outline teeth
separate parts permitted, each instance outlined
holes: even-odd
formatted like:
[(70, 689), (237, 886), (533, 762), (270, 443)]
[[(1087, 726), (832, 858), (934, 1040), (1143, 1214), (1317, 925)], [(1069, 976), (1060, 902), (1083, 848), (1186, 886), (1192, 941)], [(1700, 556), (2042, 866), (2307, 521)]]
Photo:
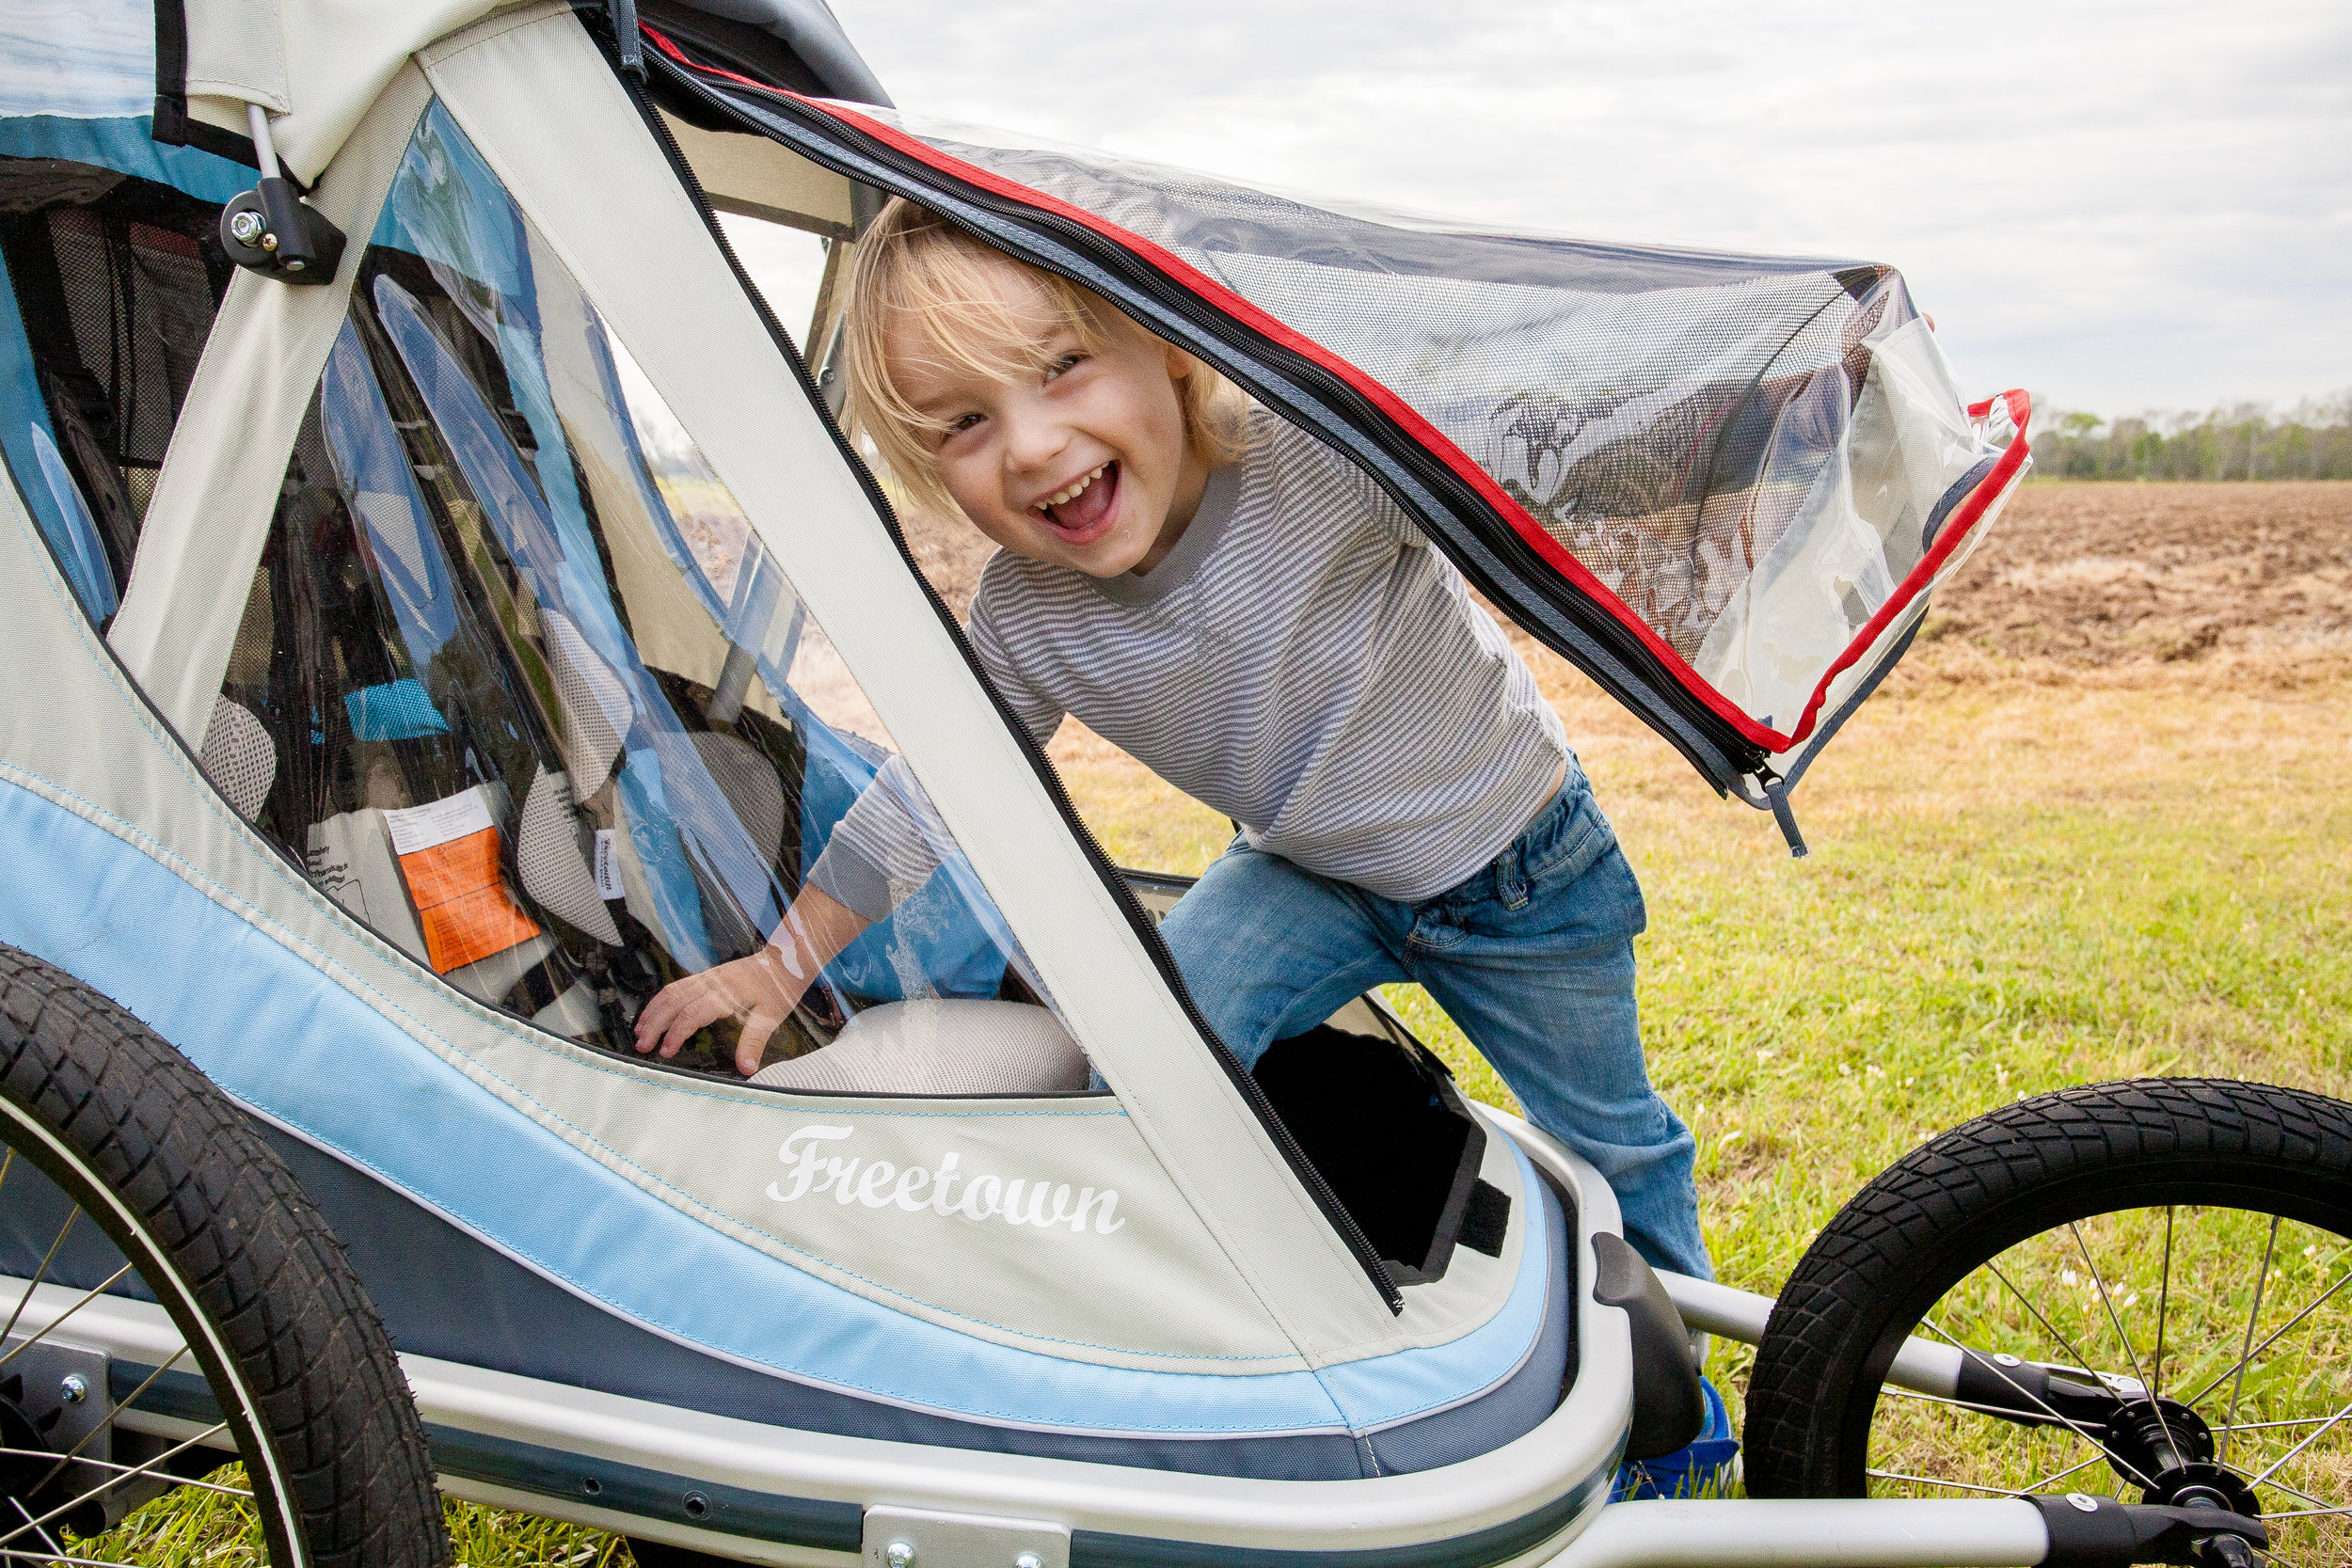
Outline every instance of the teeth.
[(1084, 476), (1074, 484), (1066, 490), (1048, 497), (1034, 504), (1036, 509), (1041, 512), (1052, 507), (1065, 504), (1081, 494), (1104, 472), (1109, 465), (1106, 463)]

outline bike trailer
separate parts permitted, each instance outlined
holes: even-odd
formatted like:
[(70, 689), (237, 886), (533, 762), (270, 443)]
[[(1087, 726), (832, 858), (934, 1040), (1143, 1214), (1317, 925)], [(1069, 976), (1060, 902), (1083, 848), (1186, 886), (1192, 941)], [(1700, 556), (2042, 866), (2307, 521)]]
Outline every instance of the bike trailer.
[[(1465, 1104), (1434, 1057), (1369, 998), (1247, 1073), (1204, 1026), (1152, 924), (1170, 886), (1112, 866), (987, 682), (826, 404), (826, 299), (801, 355), (735, 257), (718, 212), (824, 237), (830, 281), (884, 192), (908, 195), (1020, 257), (1077, 278), (1364, 467), (1502, 610), (1608, 687), (1723, 788), (1772, 806), (1916, 631), (1931, 588), (1976, 543), (2025, 469), (2023, 396), (1966, 407), (1899, 275), (1882, 265), (1601, 245), (1333, 205), (899, 113), (811, 0), (337, 8), (304, 0), (16, 5), (0, 87), (0, 941), (132, 1013), (234, 1100), (324, 1212), (402, 1354), (448, 1491), (761, 1561), (843, 1561), (887, 1508), (1033, 1519), (1039, 1560), (1495, 1563), (1530, 1554), (1598, 1509), (1642, 1416), (1628, 1302), (1653, 1297), (1595, 1170), (1520, 1123)], [(919, 782), (938, 871), (830, 968), (747, 1083), (719, 1030), (666, 1064), (628, 1049), (635, 1011), (667, 981), (757, 949), (851, 803), (894, 753)], [(59, 1171), (0, 1173), (0, 1271), (49, 1290), (108, 1285), (73, 1321), (128, 1368), (161, 1330), (110, 1231), (57, 1231)], [(208, 1396), (168, 1368), (138, 1386), (167, 1432)]]

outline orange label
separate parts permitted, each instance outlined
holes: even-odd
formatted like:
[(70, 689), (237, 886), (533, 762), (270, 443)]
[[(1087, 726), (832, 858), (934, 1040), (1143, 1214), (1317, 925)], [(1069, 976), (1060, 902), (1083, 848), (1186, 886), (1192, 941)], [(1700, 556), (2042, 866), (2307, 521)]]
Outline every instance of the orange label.
[(504, 884), (500, 862), (501, 837), (493, 825), (398, 857), (418, 912), (431, 967), (440, 974), (505, 950), (540, 934), (540, 927), (519, 908)]

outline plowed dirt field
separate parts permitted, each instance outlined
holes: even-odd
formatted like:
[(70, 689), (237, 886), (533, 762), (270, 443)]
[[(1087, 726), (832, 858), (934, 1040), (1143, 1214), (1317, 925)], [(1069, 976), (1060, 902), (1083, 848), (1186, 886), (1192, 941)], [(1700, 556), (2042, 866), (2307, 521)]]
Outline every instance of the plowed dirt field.
[(2283, 653), (2352, 648), (2352, 483), (2028, 483), (1975, 555), (1939, 594), (1926, 631), (1931, 640), (1968, 644), (1991, 653), (2098, 667), (2139, 659), (2179, 662), (2218, 651)]

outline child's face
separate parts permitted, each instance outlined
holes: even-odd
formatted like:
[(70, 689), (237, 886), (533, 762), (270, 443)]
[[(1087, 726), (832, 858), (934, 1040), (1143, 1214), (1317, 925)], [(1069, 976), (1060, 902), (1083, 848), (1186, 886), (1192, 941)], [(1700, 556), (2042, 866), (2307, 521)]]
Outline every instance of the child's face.
[(931, 439), (939, 476), (966, 516), (989, 538), (1016, 553), (1105, 578), (1155, 564), (1188, 523), (1205, 487), (1207, 467), (1187, 443), (1177, 382), (1194, 370), (1191, 359), (1119, 317), (1113, 320), (1102, 344), (1089, 351), (1043, 294), (1016, 266), (992, 262), (989, 267), (1025, 332), (1046, 350), (1047, 370), (1003, 380), (943, 363), (900, 334), (891, 340), (893, 378), (911, 405), (948, 427)]

